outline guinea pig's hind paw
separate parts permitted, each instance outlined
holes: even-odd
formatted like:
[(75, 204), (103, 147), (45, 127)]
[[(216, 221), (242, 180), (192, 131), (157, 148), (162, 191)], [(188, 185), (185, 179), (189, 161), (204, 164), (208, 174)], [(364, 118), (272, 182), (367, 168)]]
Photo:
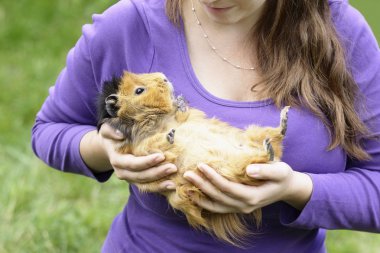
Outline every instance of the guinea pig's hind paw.
[(273, 161), (274, 159), (274, 152), (271, 142), (270, 144), (270, 139), (268, 138), (266, 139), (265, 139), (263, 143), (264, 147), (264, 148), (268, 154), (269, 158), (269, 161)]
[(284, 107), (281, 111), (281, 121), (280, 119), (281, 135), (283, 135), (284, 136), (287, 130), (288, 114), (290, 107), (291, 106), (288, 106)]

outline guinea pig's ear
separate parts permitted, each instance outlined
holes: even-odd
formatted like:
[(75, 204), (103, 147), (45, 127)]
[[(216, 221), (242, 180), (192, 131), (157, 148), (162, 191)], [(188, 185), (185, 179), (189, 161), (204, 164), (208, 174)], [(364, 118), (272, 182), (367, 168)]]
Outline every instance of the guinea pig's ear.
[(118, 95), (116, 94), (110, 94), (105, 100), (105, 108), (109, 116), (110, 115), (112, 117), (116, 117), (117, 115), (118, 108), (117, 105), (118, 99)]
[(121, 82), (121, 78), (113, 77), (111, 81), (108, 81), (104, 82), (103, 89), (101, 93), (98, 98), (97, 104), (98, 120), (97, 128), (100, 129), (101, 125), (109, 119), (115, 117), (116, 117), (117, 111), (118, 108), (116, 107), (117, 99), (117, 95), (119, 87), (119, 85)]

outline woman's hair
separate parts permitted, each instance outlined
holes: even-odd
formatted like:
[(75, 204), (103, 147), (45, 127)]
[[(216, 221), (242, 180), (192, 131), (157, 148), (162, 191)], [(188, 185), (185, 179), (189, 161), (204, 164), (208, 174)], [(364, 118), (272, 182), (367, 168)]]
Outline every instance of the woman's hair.
[[(272, 98), (278, 107), (285, 105), (298, 106), (305, 106), (321, 119), (330, 131), (331, 139), (329, 150), (341, 145), (348, 155), (359, 160), (369, 159), (369, 156), (360, 145), (360, 139), (369, 132), (357, 113), (360, 95), (359, 90), (346, 63), (345, 53), (334, 28), (331, 18), (328, 0), (268, 0), (264, 3), (262, 15), (252, 31), (252, 38), (257, 46), (252, 48), (256, 54), (261, 73), (263, 77), (263, 81), (252, 86), (252, 90), (260, 84), (260, 94), (264, 97)], [(180, 24), (182, 0), (166, 0), (166, 11), (169, 18), (176, 26)]]

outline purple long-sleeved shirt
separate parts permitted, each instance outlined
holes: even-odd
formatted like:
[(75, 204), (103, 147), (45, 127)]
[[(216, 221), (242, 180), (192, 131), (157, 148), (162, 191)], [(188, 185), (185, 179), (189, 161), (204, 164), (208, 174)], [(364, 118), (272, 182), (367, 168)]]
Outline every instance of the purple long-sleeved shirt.
[[(325, 229), (350, 229), (380, 232), (380, 143), (374, 140), (367, 140), (363, 145), (373, 159), (364, 162), (350, 160), (340, 147), (328, 152), (329, 136), (327, 129), (319, 119), (306, 110), (292, 108), (289, 113), (288, 131), (285, 139), (283, 160), (295, 170), (307, 173), (311, 176), (314, 186), (311, 198), (301, 213), (281, 202), (263, 208), (263, 226), (256, 232), (249, 240), (252, 244), (245, 249), (236, 248), (216, 240), (207, 233), (190, 228), (182, 214), (173, 211), (163, 197), (156, 194), (141, 194), (131, 185), (129, 200), (124, 210), (115, 218), (103, 248), (104, 252), (287, 252), (324, 252)], [(79, 142), (84, 134), (94, 129), (97, 121), (95, 101), (104, 81), (122, 74), (123, 70), (138, 72), (164, 72), (174, 85), (176, 92), (184, 95), (191, 105), (204, 111), (210, 116), (215, 116), (237, 127), (243, 128), (250, 124), (273, 126), (278, 125), (279, 111), (270, 100), (247, 102), (229, 101), (215, 97), (202, 87), (193, 71), (189, 58), (184, 32), (171, 24), (164, 14), (164, 0), (122, 0), (101, 14), (93, 16), (94, 24), (83, 26), (83, 35), (68, 55), (66, 68), (62, 71), (37, 117), (32, 136), (33, 149), (39, 157), (52, 167), (68, 172), (78, 173), (104, 181), (111, 177), (111, 172), (95, 174), (84, 164), (79, 152)], [(362, 118), (377, 136), (380, 132), (380, 52), (376, 41), (363, 17), (344, 0), (331, 0), (330, 4), (334, 23), (344, 45), (354, 77), (365, 97), (368, 111)]]

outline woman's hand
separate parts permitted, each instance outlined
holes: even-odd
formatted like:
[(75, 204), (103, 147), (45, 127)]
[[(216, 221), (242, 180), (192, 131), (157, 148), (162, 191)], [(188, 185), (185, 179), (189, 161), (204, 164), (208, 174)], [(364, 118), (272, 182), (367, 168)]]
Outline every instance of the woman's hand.
[(269, 164), (253, 164), (248, 166), (246, 170), (248, 176), (256, 180), (261, 180), (262, 184), (258, 186), (251, 186), (233, 182), (230, 181), (220, 175), (212, 168), (204, 164), (199, 165), (200, 171), (205, 175), (206, 179), (204, 179), (193, 172), (189, 171), (184, 174), (184, 177), (200, 189), (205, 194), (210, 197), (199, 200), (196, 204), (205, 209), (217, 213), (238, 213), (236, 212), (248, 213), (278, 201), (284, 201), (298, 209), (302, 209), (310, 198), (312, 190), (312, 182), (309, 176), (303, 173), (293, 171), (290, 166), (283, 162), (277, 162)]
[[(81, 143), (81, 154), (87, 165), (95, 171), (100, 172), (113, 169), (116, 175), (119, 179), (128, 181), (130, 183), (138, 183), (142, 184), (156, 181), (177, 171), (175, 164), (169, 164), (157, 165), (165, 160), (164, 154), (160, 153), (137, 157), (130, 154), (122, 154), (116, 151), (116, 147), (124, 140), (124, 135), (107, 124), (103, 124), (100, 129), (99, 133), (91, 132), (84, 136)], [(161, 191), (174, 190), (175, 186), (174, 182), (168, 180), (161, 183), (159, 187)], [(99, 151), (95, 152), (94, 153), (94, 149)]]

